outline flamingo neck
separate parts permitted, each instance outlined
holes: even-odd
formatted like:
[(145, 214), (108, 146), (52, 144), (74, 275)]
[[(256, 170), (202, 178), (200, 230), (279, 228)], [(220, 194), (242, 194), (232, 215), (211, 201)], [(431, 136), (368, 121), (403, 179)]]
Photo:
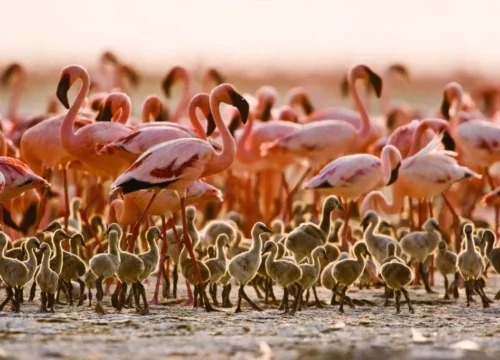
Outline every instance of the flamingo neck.
[(123, 124), (127, 124), (126, 123), (130, 117), (131, 113), (131, 105), (128, 101), (124, 101), (120, 110), (120, 115), (116, 120), (116, 122)]
[(76, 238), (75, 239), (71, 239), (70, 244), (70, 252), (75, 255), (78, 256), (79, 256), (79, 245), (77, 241), (75, 240), (79, 240)]
[(76, 98), (74, 102), (64, 117), (60, 129), (60, 140), (63, 147), (65, 149), (69, 152), (74, 149), (78, 149), (79, 145), (78, 138), (73, 131), (73, 125), (78, 113), (84, 102), (89, 91), (90, 87), (90, 79), (88, 74), (84, 71), (80, 71), (78, 75), (82, 82)]
[(328, 209), (324, 206), (322, 210), (322, 215), (321, 220), (319, 226), (322, 231), (326, 234), (328, 235), (330, 228), (331, 223), (330, 210)]
[(215, 155), (210, 165), (205, 170), (203, 176), (213, 175), (221, 172), (230, 167), (234, 160), (236, 152), (236, 146), (233, 138), (222, 119), (220, 111), (220, 105), (221, 101), (214, 96), (210, 96), (210, 106), (216, 127), (218, 128), (222, 143), (222, 151)]
[(45, 269), (49, 268), (49, 264), (50, 252), (46, 251), (45, 251), (42, 257), (42, 265), (41, 267)]
[(349, 83), (350, 90), (353, 95), (353, 99), (356, 107), (360, 115), (361, 119), (361, 126), (358, 133), (360, 137), (365, 137), (369, 131), (370, 127), (370, 123), (369, 116), (367, 111), (366, 106), (361, 99), (357, 87), (355, 86), (357, 77), (353, 74), (350, 78)]
[(157, 244), (156, 243), (154, 238), (150, 239), (148, 239), (148, 244), (149, 248), (148, 252), (154, 255), (155, 257), (159, 255), (158, 248)]
[(392, 203), (389, 203), (382, 193), (376, 193), (374, 200), (378, 208), (380, 208), (384, 213), (389, 214), (394, 214), (400, 211), (402, 207), (403, 203), (403, 197), (398, 196), (395, 191), (393, 185), (392, 190)]
[(173, 122), (179, 123), (182, 114), (187, 106), (188, 106), (190, 94), (190, 87), (191, 87), (189, 74), (188, 76), (187, 72), (186, 71), (185, 78), (185, 84), (184, 89), (182, 95), (172, 119)]
[(453, 115), (450, 120), (451, 128), (453, 134), (460, 124), (460, 111), (462, 107), (463, 101), (463, 92), (459, 89), (454, 89), (455, 99), (454, 105), (455, 103)]
[(266, 259), (266, 268), (270, 267), (276, 260), (277, 252), (277, 246), (273, 246), (270, 253)]
[(385, 116), (386, 115), (390, 112), (391, 108), (391, 94), (390, 81), (386, 81), (390, 76), (390, 71), (386, 71), (384, 75), (384, 84), (381, 95), (380, 99), (382, 112)]
[(244, 162), (251, 162), (254, 160), (252, 157), (250, 152), (251, 146), (250, 136), (253, 128), (254, 121), (254, 117), (253, 113), (249, 113), (247, 126), (245, 126), (237, 144), (237, 154), (239, 159)]
[(223, 247), (224, 246), (221, 242), (217, 247), (217, 259), (220, 260), (224, 261), (226, 260), (226, 256)]
[(123, 213), (124, 207), (123, 200), (119, 199), (115, 199), (110, 205), (109, 210), (109, 217), (108, 222), (111, 223), (116, 222), (121, 223), (121, 221), (123, 217)]
[(10, 120), (14, 122), (18, 122), (17, 111), (19, 104), (20, 100), (23, 89), (26, 82), (26, 75), (22, 69), (17, 74), (15, 83), (14, 83), (11, 96), (9, 102), (7, 115)]
[(198, 108), (198, 105), (194, 104), (194, 105), (188, 107), (188, 113), (189, 119), (193, 128), (198, 136), (199, 139), (207, 141), (207, 139), (203, 126), (202, 126), (196, 113), (196, 109)]
[(118, 246), (118, 240), (114, 241), (110, 241), (109, 243), (108, 254), (116, 256), (119, 260), (120, 256), (120, 250)]
[(475, 252), (475, 246), (473, 238), (471, 233), (467, 233), (466, 236), (466, 251), (469, 252)]

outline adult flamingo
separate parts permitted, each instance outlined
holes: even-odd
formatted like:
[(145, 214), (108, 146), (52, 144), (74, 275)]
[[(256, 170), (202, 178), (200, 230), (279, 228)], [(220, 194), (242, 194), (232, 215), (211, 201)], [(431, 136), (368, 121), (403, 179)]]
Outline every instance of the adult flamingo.
[(319, 173), (305, 184), (305, 188), (318, 190), (328, 195), (335, 195), (341, 197), (348, 203), (345, 216), (341, 246), (342, 250), (347, 250), (347, 243), (348, 223), (352, 204), (356, 199), (372, 190), (393, 184), (397, 179), (402, 160), (401, 155), (397, 148), (391, 145), (386, 145), (383, 150), (380, 158), (369, 154), (357, 154), (344, 156), (334, 160), (323, 168)]
[[(365, 65), (357, 65), (350, 70), (349, 75), (351, 89), (362, 119), (361, 128), (357, 129), (346, 121), (338, 120), (326, 120), (313, 122), (305, 124), (299, 129), (271, 143), (263, 144), (261, 148), (264, 157), (274, 153), (277, 156), (282, 156), (284, 161), (290, 158), (307, 163), (308, 168), (298, 183), (291, 192), (291, 196), (310, 171), (344, 154), (364, 152), (372, 142), (376, 140), (378, 135), (375, 129), (370, 123), (367, 111), (363, 105), (355, 87), (355, 80), (360, 79), (370, 82), (378, 97), (382, 90), (382, 79)], [(333, 136), (336, 141), (331, 141)]]
[(209, 92), (213, 89), (212, 88), (226, 82), (224, 77), (217, 69), (213, 68), (209, 68), (205, 73), (202, 82), (202, 91), (205, 92)]
[[(235, 157), (236, 147), (234, 140), (222, 119), (219, 107), (222, 102), (230, 104), (238, 108), (243, 122), (247, 120), (249, 108), (248, 104), (242, 96), (238, 94), (233, 86), (228, 84), (222, 84), (212, 90), (210, 97), (210, 105), (215, 123), (221, 134), (223, 150), (218, 154), (208, 142), (193, 138), (173, 140), (156, 146), (143, 153), (126, 172), (117, 178), (113, 185), (113, 191), (121, 191), (125, 194), (144, 189), (152, 189), (153, 193), (141, 217), (146, 213), (159, 192), (164, 189), (175, 190), (179, 196), (182, 214), (183, 232), (185, 240), (199, 285), (203, 284), (190, 239), (188, 235), (185, 208), (186, 189), (189, 184), (203, 177), (220, 173), (228, 168), (232, 163)], [(212, 309), (202, 285), (201, 288), (207, 312)], [(134, 239), (129, 245), (133, 249)]]
[[(446, 119), (450, 120), (451, 132), (456, 142), (459, 153), (463, 156), (463, 160), (465, 164), (483, 173), (489, 182), (490, 190), (494, 190), (496, 186), (489, 173), (489, 167), (496, 162), (500, 160), (500, 124), (486, 120), (480, 119), (474, 119), (460, 123), (460, 115), (464, 100), (464, 91), (460, 84), (454, 82), (447, 85), (443, 94), (441, 110)], [(500, 208), (495, 205), (495, 227), (497, 234), (500, 224)], [(450, 109), (453, 102), (455, 105), (451, 116)]]
[(172, 121), (178, 123), (186, 109), (190, 100), (191, 88), (191, 79), (189, 73), (187, 69), (181, 66), (175, 66), (169, 71), (162, 82), (162, 88), (167, 98), (170, 99), (171, 97), (171, 90), (172, 86), (180, 80), (183, 80), (185, 84), (180, 100), (176, 109), (172, 117)]
[[(91, 124), (73, 132), (73, 126), (79, 110), (89, 90), (90, 84), (90, 78), (88, 73), (85, 68), (79, 65), (69, 65), (63, 69), (57, 89), (57, 96), (61, 103), (69, 110), (64, 117), (60, 130), (60, 140), (62, 145), (66, 151), (82, 163), (90, 168), (94, 174), (106, 178), (110, 177), (115, 178), (122, 172), (126, 163), (116, 160), (112, 161), (106, 156), (99, 154), (97, 147), (106, 145), (111, 142), (115, 141), (131, 132), (131, 128), (123, 124), (116, 122), (99, 122)], [(68, 91), (78, 78), (82, 81), (80, 89), (74, 102), (71, 108), (68, 99)]]
[[(99, 153), (118, 156), (127, 160), (129, 166), (144, 152), (155, 145), (172, 140), (192, 137), (191, 133), (178, 126), (166, 126), (142, 127), (123, 137), (103, 147)], [(209, 100), (209, 95), (205, 93), (201, 93), (194, 96), (191, 100), (189, 106), (189, 116), (191, 123), (198, 138), (206, 140), (205, 132), (196, 114), (196, 109), (201, 108), (208, 121), (208, 132), (212, 131), (213, 127), (213, 119), (210, 111)]]
[(454, 183), (470, 177), (481, 177), (469, 168), (458, 165), (454, 157), (456, 153), (441, 149), (441, 136), (440, 134), (416, 154), (404, 159), (401, 164), (398, 175), (398, 180), (391, 186), (392, 198), (392, 203), (389, 203), (380, 191), (372, 191), (366, 196), (361, 205), (361, 212), (364, 213), (368, 210), (378, 208), (387, 214), (394, 214), (400, 212), (403, 208), (405, 196), (427, 200), (431, 199), (436, 195), (441, 194), (449, 188)]

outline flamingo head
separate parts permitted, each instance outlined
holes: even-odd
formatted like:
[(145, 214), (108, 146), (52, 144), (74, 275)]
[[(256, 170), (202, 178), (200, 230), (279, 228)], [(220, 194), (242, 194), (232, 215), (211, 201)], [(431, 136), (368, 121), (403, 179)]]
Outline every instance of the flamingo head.
[(18, 75), (16, 76), (22, 75), (24, 74), (24, 70), (21, 64), (17, 63), (12, 63), (6, 68), (0, 76), (0, 83), (2, 86), (6, 86), (11, 80), (13, 76)]
[(276, 102), (277, 98), (277, 93), (274, 87), (270, 86), (262, 86), (257, 90), (256, 95), (258, 102), (258, 109), (260, 120), (265, 122), (271, 119), (271, 110)]
[(247, 121), (249, 114), (249, 105), (247, 101), (239, 94), (233, 86), (227, 83), (225, 83), (218, 86), (212, 90), (210, 97), (211, 99), (214, 98), (218, 101), (226, 103), (231, 105), (237, 108), (239, 112), (241, 120), (244, 125)]
[(145, 113), (148, 118), (151, 114), (155, 121), (168, 121), (168, 112), (165, 107), (161, 99), (156, 95), (150, 95), (146, 97), (143, 103), (142, 110), (143, 116)]
[(380, 98), (382, 91), (382, 84), (383, 86), (382, 78), (373, 71), (366, 65), (357, 65), (350, 70), (349, 74), (349, 78), (353, 84), (355, 79), (362, 79), (369, 82), (375, 92), (376, 96)]
[(175, 66), (168, 72), (164, 79), (162, 83), (162, 88), (167, 98), (171, 98), (171, 89), (174, 84), (181, 79), (187, 81), (189, 77), (187, 69), (181, 66)]
[(403, 64), (399, 63), (394, 63), (387, 68), (387, 72), (392, 73), (398, 75), (404, 79), (405, 80), (409, 80), (410, 77), (408, 68)]
[(96, 121), (111, 121), (115, 115), (121, 110), (123, 113), (124, 109), (129, 109), (131, 105), (131, 101), (129, 97), (125, 93), (121, 92), (111, 92), (106, 98), (99, 106), (99, 111), (96, 117)]
[(466, 223), (464, 226), (463, 231), (465, 235), (472, 234), (472, 233), (474, 229), (474, 227), (472, 223)]
[(69, 65), (63, 69), (60, 78), (56, 92), (56, 96), (66, 109), (70, 108), (68, 97), (68, 92), (71, 87), (77, 79), (85, 77), (89, 78), (88, 74), (85, 68), (79, 65)]
[(213, 68), (209, 68), (206, 73), (206, 77), (210, 79), (217, 85), (219, 85), (225, 82), (225, 79), (218, 70), (217, 70)]
[(302, 107), (305, 114), (307, 115), (311, 114), (314, 110), (313, 106), (310, 101), (307, 95), (307, 91), (301, 87), (294, 87), (289, 91), (288, 96), (288, 103), (291, 107), (300, 106)]
[(443, 94), (443, 98), (441, 104), (441, 108), (440, 106), (441, 113), (445, 119), (450, 120), (450, 114), (449, 112), (451, 104), (453, 101), (463, 97), (463, 89), (461, 85), (456, 82), (449, 82), (445, 87)]

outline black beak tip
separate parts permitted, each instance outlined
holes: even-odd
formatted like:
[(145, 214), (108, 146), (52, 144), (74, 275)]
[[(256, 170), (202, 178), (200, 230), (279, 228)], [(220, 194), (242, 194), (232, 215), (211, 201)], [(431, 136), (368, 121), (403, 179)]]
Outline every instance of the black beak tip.
[(95, 120), (101, 122), (110, 122), (112, 119), (113, 114), (112, 113), (111, 104), (107, 102), (106, 102), (104, 106), (99, 112), (96, 117)]
[(233, 104), (238, 109), (240, 113), (242, 124), (246, 124), (248, 118), (249, 112), (249, 105), (247, 101), (239, 94), (237, 92), (231, 91), (230, 94), (229, 94)]
[(456, 144), (454, 140), (451, 136), (447, 130), (446, 130), (443, 132), (442, 143), (445, 148), (445, 150), (454, 151), (456, 148)]
[(369, 80), (374, 90), (377, 97), (378, 98), (380, 98), (382, 91), (383, 83), (381, 77), (372, 71), (373, 70), (368, 69)]
[(346, 73), (342, 78), (340, 88), (341, 92), (341, 96), (345, 98), (346, 97), (349, 95), (349, 86), (348, 77)]
[(68, 93), (70, 86), (70, 77), (67, 73), (61, 77), (61, 78), (57, 87), (56, 95), (59, 100), (63, 106), (67, 109), (71, 108), (70, 107), (68, 97)]
[(216, 128), (215, 121), (214, 121), (212, 113), (210, 113), (207, 117), (207, 123), (206, 136), (208, 137), (212, 135)]
[(441, 112), (445, 119), (447, 120), (451, 119), (450, 118), (449, 112), (450, 104), (447, 98), (446, 94), (443, 94), (443, 98), (441, 104)]
[(398, 180), (399, 169), (401, 165), (401, 163), (400, 161), (394, 169), (392, 169), (390, 178), (386, 186), (390, 186), (391, 185)]

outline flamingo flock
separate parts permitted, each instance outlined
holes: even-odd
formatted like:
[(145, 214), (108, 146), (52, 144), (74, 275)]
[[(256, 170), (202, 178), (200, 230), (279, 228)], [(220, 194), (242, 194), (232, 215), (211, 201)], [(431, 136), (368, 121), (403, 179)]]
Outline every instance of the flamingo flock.
[[(21, 311), (25, 287), (30, 287), (29, 302), (40, 301), (40, 311), (64, 311), (63, 297), (70, 306), (82, 306), (85, 301), (98, 313), (106, 313), (110, 305), (118, 311), (131, 307), (140, 315), (159, 310), (160, 297), (176, 299), (180, 271), (188, 294), (182, 306), (202, 307), (209, 312), (232, 307), (231, 288), (237, 285), (236, 313), (246, 310), (245, 303), (256, 312), (275, 305), (288, 316), (305, 310), (311, 292), (316, 307), (337, 305), (343, 314), (345, 306), (377, 306), (376, 302), (353, 295), (352, 287), (383, 287), (384, 306), (394, 300), (399, 314), (403, 295), (410, 313), (417, 311), (411, 302), (411, 293), (423, 284), (428, 296), (443, 297), (444, 304), (457, 301), (463, 288), (467, 307), (478, 296), (483, 307), (490, 307), (500, 295), (488, 296), (488, 277), (500, 271), (500, 248), (497, 243), (500, 220), (500, 187), (493, 167), (500, 158), (500, 125), (496, 108), (482, 111), (469, 91), (454, 81), (445, 86), (435, 108), (427, 112), (409, 104), (393, 107), (389, 83), (395, 74), (410, 82), (409, 71), (398, 63), (378, 73), (363, 63), (350, 68), (341, 86), (345, 95), (352, 96), (354, 108), (330, 107), (316, 110), (309, 92), (301, 86), (289, 90), (286, 104), (278, 108), (278, 91), (267, 83), (253, 94), (239, 90), (214, 69), (206, 70), (199, 93), (193, 85), (192, 75), (183, 65), (172, 68), (158, 85), (169, 100), (174, 86), (183, 83), (182, 95), (174, 111), (155, 93), (144, 98), (138, 118), (130, 96), (140, 79), (136, 70), (108, 51), (101, 56), (96, 73), (76, 64), (63, 67), (44, 114), (19, 115), (19, 102), (29, 74), (18, 62), (3, 70), (0, 83), (13, 91), (1, 122), (0, 143), (0, 277), (7, 296), (0, 305), (0, 311), (11, 302), (13, 311)], [(368, 95), (380, 98), (382, 114), (369, 114)], [(435, 272), (442, 274), (445, 285), (441, 295), (435, 292)], [(332, 293), (327, 305), (317, 296), (318, 285)], [(491, 106), (500, 93), (498, 89), (482, 94)], [(154, 276), (153, 297), (148, 301), (146, 289)], [(280, 305), (276, 300), (275, 284), (284, 291)], [(245, 291), (251, 285), (257, 299)], [(71, 89), (77, 89), (76, 98), (70, 97)], [(220, 302), (217, 286), (223, 287)]]

